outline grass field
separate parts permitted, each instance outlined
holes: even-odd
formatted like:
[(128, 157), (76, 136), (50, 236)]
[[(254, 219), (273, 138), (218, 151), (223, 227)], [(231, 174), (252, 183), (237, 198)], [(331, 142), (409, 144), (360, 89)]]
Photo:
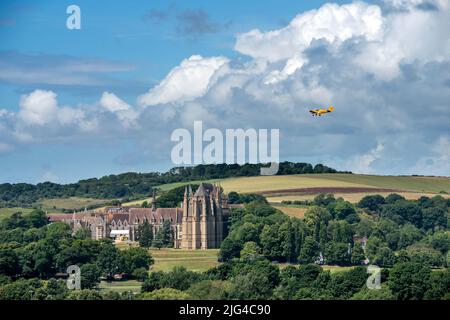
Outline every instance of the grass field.
[[(424, 193), (438, 193), (442, 191), (446, 192), (450, 194), (450, 177), (424, 177), (402, 176), (383, 176), (348, 174), (305, 174), (303, 175), (267, 176), (243, 177), (204, 181), (207, 182), (219, 182), (226, 192), (234, 191), (244, 193), (251, 193), (267, 191), (283, 190), (305, 188), (347, 188), (351, 187), (358, 188), (381, 188)], [(167, 184), (159, 186), (162, 190), (167, 190), (188, 184), (194, 184), (202, 182), (200, 181), (195, 181), (191, 182), (187, 182)]]
[(271, 205), (285, 214), (289, 216), (299, 218), (303, 217), (307, 209), (306, 207), (294, 206), (289, 206), (275, 205)]
[(0, 220), (1, 220), (12, 215), (14, 213), (18, 212), (22, 212), (22, 214), (26, 214), (32, 211), (34, 209), (28, 208), (15, 207), (13, 208), (0, 208)]
[(71, 197), (67, 198), (44, 199), (40, 203), (44, 209), (44, 210), (49, 209), (80, 209), (87, 206), (101, 204), (106, 202), (110, 200), (102, 199), (85, 198), (77, 197)]
[(151, 254), (155, 260), (155, 264), (150, 269), (154, 271), (170, 271), (176, 266), (184, 266), (189, 270), (198, 272), (207, 270), (220, 264), (217, 260), (218, 249), (196, 250), (186, 250), (178, 249), (162, 248), (161, 250), (155, 249), (150, 249)]
[(267, 191), (271, 191), (293, 189), (303, 188), (324, 187), (371, 187), (366, 185), (356, 183), (349, 181), (348, 182), (330, 179), (317, 179), (316, 175), (290, 175), (288, 176), (266, 176), (246, 177), (242, 177), (222, 180), (220, 183), (226, 192), (234, 191), (242, 193), (251, 193)]
[(319, 174), (313, 176), (318, 180), (325, 179), (323, 180), (331, 179), (335, 181), (339, 181), (349, 183), (355, 183), (374, 187), (383, 188), (399, 189), (400, 190), (421, 192), (436, 193), (443, 191), (450, 193), (450, 177), (426, 177), (404, 176), (382, 176), (368, 175), (346, 174)]
[(120, 292), (131, 291), (134, 293), (140, 293), (142, 283), (138, 281), (134, 280), (128, 280), (124, 281), (102, 281), (99, 285), (99, 289), (104, 292), (112, 291), (115, 292)]
[[(314, 199), (317, 194), (300, 194), (298, 195), (289, 195), (275, 196), (271, 197), (270, 195), (267, 199), (270, 203), (281, 203), (281, 201), (310, 200)], [(341, 197), (346, 200), (352, 203), (356, 203), (360, 201), (364, 196), (368, 195), (377, 194), (381, 195), (385, 197), (391, 193), (387, 192), (380, 192), (370, 193), (364, 192), (362, 193), (334, 193), (335, 198)], [(432, 193), (408, 192), (396, 192), (400, 195), (404, 197), (409, 200), (416, 200), (422, 196), (432, 197), (437, 195)], [(439, 194), (445, 198), (450, 198), (450, 194)]]

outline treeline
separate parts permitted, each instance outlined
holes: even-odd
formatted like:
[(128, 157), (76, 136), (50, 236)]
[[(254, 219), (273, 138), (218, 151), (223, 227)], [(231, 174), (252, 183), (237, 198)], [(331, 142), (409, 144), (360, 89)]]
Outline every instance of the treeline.
[(290, 300), (444, 300), (450, 299), (450, 269), (432, 272), (430, 268), (415, 262), (399, 262), (389, 269), (381, 269), (381, 289), (368, 289), (366, 283), (368, 276), (366, 267), (361, 266), (345, 271), (330, 272), (315, 264), (310, 264), (281, 268), (262, 257), (254, 257), (244, 256), (224, 263), (203, 273), (189, 271), (182, 267), (177, 267), (169, 272), (152, 272), (142, 287), (142, 293), (135, 299), (162, 300), (170, 299), (175, 300), (191, 299), (198, 300), (232, 300), (236, 299), (251, 300), (271, 299)]
[(80, 294), (91, 298), (91, 294), (76, 292), (71, 294), (66, 286), (65, 281), (57, 279), (72, 265), (78, 265), (81, 270), (81, 289), (95, 289), (102, 279), (112, 279), (117, 276), (144, 281), (147, 277), (149, 266), (153, 263), (153, 259), (146, 249), (140, 248), (130, 248), (126, 250), (120, 250), (108, 239), (98, 241), (90, 239), (90, 230), (80, 229), (73, 235), (69, 225), (61, 222), (48, 224), (48, 219), (44, 212), (36, 210), (25, 216), (18, 213), (2, 220), (0, 224), (0, 299), (78, 299)]
[(366, 196), (355, 206), (342, 199), (335, 199), (333, 195), (319, 195), (312, 201), (315, 205), (309, 208), (302, 219), (288, 217), (262, 201), (256, 201), (246, 204), (243, 208), (233, 209), (231, 213), (229, 234), (222, 243), (219, 255), (220, 261), (229, 261), (235, 258), (240, 258), (243, 253), (262, 256), (271, 261), (307, 264), (312, 263), (346, 266), (370, 263), (383, 267), (392, 267), (395, 263), (411, 261), (433, 268), (446, 267), (449, 261), (450, 235), (449, 201), (439, 196), (431, 198), (423, 197), (416, 201), (409, 201), (396, 194), (392, 194), (385, 198), (381, 196)]
[[(126, 173), (82, 180), (76, 183), (68, 184), (60, 184), (48, 182), (40, 183), (35, 185), (25, 183), (9, 184), (11, 183), (0, 184), (0, 207), (32, 207), (39, 200), (45, 198), (82, 197), (102, 199), (134, 198), (152, 195), (153, 187), (168, 183), (246, 176), (256, 176), (260, 174), (261, 164), (247, 164), (243, 165), (233, 164), (214, 164), (210, 165), (199, 165), (192, 167), (180, 167), (174, 168), (164, 173), (155, 172), (147, 173)], [(313, 166), (307, 163), (282, 162), (279, 166), (278, 175), (316, 173), (336, 173), (336, 170), (320, 164)]]

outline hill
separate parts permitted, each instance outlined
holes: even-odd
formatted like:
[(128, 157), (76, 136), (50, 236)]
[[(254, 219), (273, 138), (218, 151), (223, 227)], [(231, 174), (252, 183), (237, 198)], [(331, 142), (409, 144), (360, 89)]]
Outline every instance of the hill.
[[(387, 195), (394, 192), (399, 193), (409, 199), (416, 199), (423, 195), (428, 196), (439, 194), (445, 197), (449, 197), (450, 191), (450, 178), (446, 177), (390, 176), (362, 175), (354, 174), (343, 174), (339, 173), (329, 174), (325, 174), (279, 175), (273, 176), (239, 177), (234, 178), (209, 180), (209, 182), (214, 182), (219, 183), (223, 187), (225, 192), (235, 191), (241, 193), (258, 193), (266, 196), (270, 202), (280, 202), (284, 200), (302, 200), (311, 199), (316, 195), (322, 193), (332, 193), (352, 202), (357, 202), (364, 196), (368, 194), (376, 194)], [(168, 190), (190, 183), (183, 183), (169, 184), (157, 186), (163, 190)]]

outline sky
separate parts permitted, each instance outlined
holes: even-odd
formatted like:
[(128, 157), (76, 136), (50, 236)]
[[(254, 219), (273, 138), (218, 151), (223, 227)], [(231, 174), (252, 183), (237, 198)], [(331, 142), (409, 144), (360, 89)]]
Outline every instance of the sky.
[[(171, 160), (171, 133), (178, 128), (192, 129), (194, 121), (201, 120), (205, 128), (230, 129), (280, 129), (280, 160), (322, 163), (340, 170), (350, 170), (357, 173), (407, 175), (414, 174), (450, 176), (450, 0), (396, 0), (358, 1), (219, 1), (0, 1), (0, 182), (45, 182), (71, 183), (81, 179), (133, 171), (139, 172), (164, 171), (175, 166)], [(66, 27), (67, 7), (73, 4), (81, 9), (81, 29), (70, 30)], [(334, 113), (319, 118), (309, 116), (309, 108), (335, 106)]]

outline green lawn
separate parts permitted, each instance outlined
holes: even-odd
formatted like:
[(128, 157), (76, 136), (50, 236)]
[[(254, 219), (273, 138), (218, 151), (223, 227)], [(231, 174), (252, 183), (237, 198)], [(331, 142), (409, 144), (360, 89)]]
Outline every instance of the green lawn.
[(39, 203), (45, 211), (47, 209), (49, 210), (54, 209), (81, 209), (88, 206), (93, 205), (101, 204), (111, 200), (101, 199), (86, 198), (78, 197), (69, 197), (67, 198), (42, 199)]
[(150, 249), (149, 251), (155, 260), (155, 264), (151, 268), (152, 271), (170, 271), (176, 266), (183, 266), (192, 271), (202, 272), (218, 265), (219, 263), (217, 260), (218, 249), (196, 250), (188, 250), (178, 249), (162, 248), (161, 250), (155, 249)]
[(316, 175), (305, 175), (314, 177), (317, 179), (328, 179), (350, 183), (353, 183), (371, 186), (381, 188), (385, 188), (398, 189), (407, 191), (428, 192), (437, 193), (444, 191), (450, 194), (450, 177), (424, 177), (402, 176), (382, 176), (368, 175), (346, 174), (320, 174)]
[(0, 220), (1, 220), (12, 215), (14, 213), (18, 212), (22, 212), (22, 214), (26, 214), (32, 211), (34, 209), (29, 208), (15, 207), (13, 208), (0, 208)]
[[(424, 177), (402, 176), (383, 176), (352, 174), (306, 174), (302, 175), (270, 176), (241, 177), (224, 179), (208, 180), (202, 182), (219, 182), (226, 192), (235, 191), (243, 193), (248, 193), (275, 190), (281, 190), (303, 188), (334, 187), (354, 187), (377, 188), (391, 189), (408, 191), (432, 193), (438, 193), (442, 191), (450, 193), (450, 177)], [(164, 191), (188, 184), (197, 184), (203, 181), (193, 181), (191, 182), (183, 182), (160, 185), (159, 188)]]
[(140, 293), (142, 283), (138, 281), (134, 280), (128, 280), (124, 281), (102, 281), (99, 285), (99, 289), (104, 292), (112, 291), (116, 292), (120, 292), (131, 291), (134, 293)]

